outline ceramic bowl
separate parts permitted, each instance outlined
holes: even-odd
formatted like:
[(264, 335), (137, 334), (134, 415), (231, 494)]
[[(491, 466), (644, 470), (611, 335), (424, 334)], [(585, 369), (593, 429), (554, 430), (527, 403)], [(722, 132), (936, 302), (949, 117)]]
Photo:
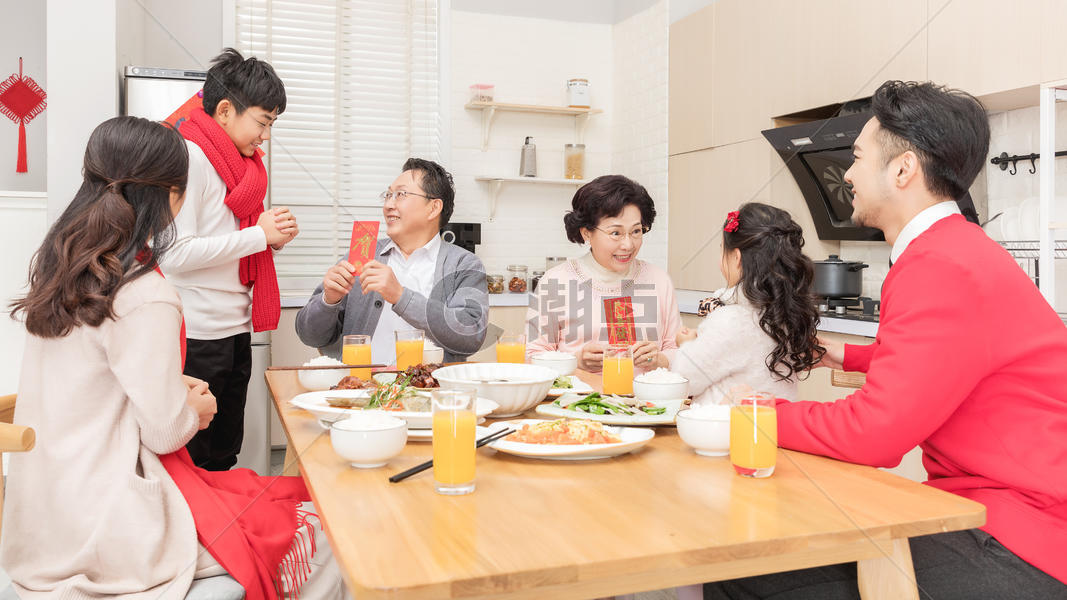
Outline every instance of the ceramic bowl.
[(384, 466), (390, 459), (398, 455), (403, 449), (407, 440), (407, 424), (403, 419), (378, 413), (360, 413), (333, 423), (330, 429), (330, 438), (334, 451), (356, 468), (372, 468)]
[(729, 455), (730, 437), (730, 407), (726, 405), (709, 405), (683, 410), (677, 413), (676, 420), (678, 433), (684, 443), (692, 447), (697, 454), (704, 456), (725, 456)]
[(677, 382), (668, 383), (646, 382), (640, 381), (639, 376), (633, 380), (633, 390), (636, 398), (643, 401), (656, 402), (670, 400), (684, 399), (688, 397), (688, 380)]
[[(297, 371), (298, 380), (303, 387), (309, 391), (319, 391), (328, 390), (339, 382), (344, 377), (349, 375), (349, 370), (341, 368), (339, 369), (313, 370), (301, 370)], [(304, 366), (310, 366), (306, 362)]]
[(492, 414), (493, 418), (519, 415), (544, 400), (554, 381), (559, 376), (558, 372), (550, 368), (537, 365), (514, 363), (465, 363), (439, 368), (432, 373), (443, 389), (477, 389), (477, 397), (491, 400), (497, 403), (498, 407)]
[(577, 367), (577, 356), (571, 353), (553, 352), (551, 353), (543, 353), (533, 354), (530, 358), (530, 364), (546, 367), (555, 370), (559, 376), (568, 376), (573, 374)]

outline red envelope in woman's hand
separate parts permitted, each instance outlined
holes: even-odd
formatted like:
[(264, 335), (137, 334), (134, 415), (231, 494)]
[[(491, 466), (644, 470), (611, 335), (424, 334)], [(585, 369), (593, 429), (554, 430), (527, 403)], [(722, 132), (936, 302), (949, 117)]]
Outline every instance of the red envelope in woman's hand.
[(356, 275), (360, 275), (364, 265), (374, 259), (377, 243), (378, 232), (380, 224), (378, 221), (354, 221), (348, 258), (348, 262), (354, 266)]
[(604, 311), (608, 327), (609, 343), (613, 345), (621, 344), (630, 345), (636, 343), (635, 320), (631, 297), (604, 298)]

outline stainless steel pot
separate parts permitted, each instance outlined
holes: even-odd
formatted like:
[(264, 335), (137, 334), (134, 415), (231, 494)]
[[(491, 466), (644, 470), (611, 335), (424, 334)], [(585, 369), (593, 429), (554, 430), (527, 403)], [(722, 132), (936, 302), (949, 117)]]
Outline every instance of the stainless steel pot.
[(838, 255), (830, 255), (827, 260), (814, 261), (814, 271), (813, 292), (814, 296), (829, 298), (857, 297), (861, 295), (862, 287), (862, 270), (869, 265), (856, 261), (842, 261)]

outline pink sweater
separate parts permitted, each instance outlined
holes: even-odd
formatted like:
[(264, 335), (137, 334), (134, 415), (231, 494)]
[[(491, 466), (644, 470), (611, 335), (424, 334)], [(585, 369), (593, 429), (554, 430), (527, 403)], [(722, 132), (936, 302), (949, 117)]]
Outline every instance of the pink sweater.
[[(659, 341), (661, 352), (672, 362), (677, 348), (675, 338), (681, 327), (681, 320), (672, 282), (665, 271), (644, 261), (637, 260), (629, 279), (612, 283), (603, 282), (593, 277), (583, 259), (572, 259), (547, 271), (539, 282), (536, 298), (536, 305), (529, 308), (527, 319), (528, 339), (527, 354), (556, 350), (578, 354), (583, 346), (591, 341), (608, 343), (608, 331), (604, 313), (603, 299), (632, 295), (637, 336), (639, 340)], [(635, 365), (636, 373), (645, 371), (639, 365)]]

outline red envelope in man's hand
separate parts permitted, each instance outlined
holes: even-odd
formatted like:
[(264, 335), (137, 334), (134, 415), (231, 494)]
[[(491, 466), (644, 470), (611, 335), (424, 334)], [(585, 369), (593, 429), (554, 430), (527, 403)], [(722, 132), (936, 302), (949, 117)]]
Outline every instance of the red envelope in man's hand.
[(637, 342), (636, 335), (634, 314), (631, 297), (620, 297), (618, 298), (604, 298), (604, 311), (608, 327), (609, 343), (613, 345), (631, 345)]
[(354, 221), (348, 260), (355, 268), (355, 274), (359, 275), (366, 263), (374, 259), (377, 243), (378, 232), (380, 224), (378, 221)]

